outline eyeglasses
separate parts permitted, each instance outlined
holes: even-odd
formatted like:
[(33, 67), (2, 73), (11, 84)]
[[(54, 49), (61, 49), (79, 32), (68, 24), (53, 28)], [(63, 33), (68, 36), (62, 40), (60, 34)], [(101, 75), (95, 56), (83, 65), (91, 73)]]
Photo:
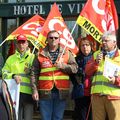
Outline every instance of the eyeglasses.
[(102, 42), (108, 42), (112, 40), (110, 40), (102, 40)]
[(49, 37), (49, 39), (58, 39), (60, 37)]

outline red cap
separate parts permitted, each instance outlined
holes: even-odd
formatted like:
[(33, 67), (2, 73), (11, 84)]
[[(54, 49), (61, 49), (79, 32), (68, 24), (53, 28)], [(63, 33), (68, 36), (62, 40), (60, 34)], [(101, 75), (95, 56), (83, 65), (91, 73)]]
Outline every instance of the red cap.
[(26, 41), (27, 39), (27, 37), (25, 35), (21, 34), (17, 36), (17, 41), (23, 40)]

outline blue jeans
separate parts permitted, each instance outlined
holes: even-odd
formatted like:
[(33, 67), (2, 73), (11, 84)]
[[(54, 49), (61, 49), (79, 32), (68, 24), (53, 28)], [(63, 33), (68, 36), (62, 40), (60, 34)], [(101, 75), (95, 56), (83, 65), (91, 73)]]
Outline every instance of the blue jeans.
[(43, 120), (62, 120), (63, 118), (65, 108), (66, 104), (66, 100), (64, 98), (64, 100), (59, 98), (59, 92), (57, 91), (52, 91), (51, 94), (51, 99), (41, 99), (39, 102), (39, 106), (42, 119)]

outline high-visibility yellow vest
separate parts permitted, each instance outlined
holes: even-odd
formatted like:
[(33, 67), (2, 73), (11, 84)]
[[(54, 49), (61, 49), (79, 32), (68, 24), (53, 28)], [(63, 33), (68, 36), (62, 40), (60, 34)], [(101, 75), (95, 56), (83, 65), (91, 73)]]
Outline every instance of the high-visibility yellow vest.
[(12, 75), (15, 74), (20, 75), (22, 78), (22, 80), (20, 84), (20, 92), (28, 94), (32, 94), (32, 91), (30, 83), (30, 75), (25, 73), (24, 69), (26, 68), (24, 67), (28, 67), (31, 66), (34, 58), (34, 54), (30, 53), (30, 50), (26, 51), (26, 52), (22, 58), (20, 57), (20, 53), (17, 51), (7, 59), (5, 64), (2, 70), (2, 78), (5, 79), (12, 79)]
[[(106, 77), (103, 76), (104, 64), (104, 60), (100, 62), (97, 72), (94, 74), (92, 82), (91, 94), (98, 93), (107, 95), (116, 96), (120, 96), (120, 86), (117, 86), (113, 84), (110, 82), (109, 81)], [(113, 60), (114, 61), (119, 63), (120, 65), (120, 52), (119, 50), (115, 51), (117, 52), (117, 56), (114, 57)], [(94, 58), (95, 60), (100, 51), (98, 51), (94, 53)]]

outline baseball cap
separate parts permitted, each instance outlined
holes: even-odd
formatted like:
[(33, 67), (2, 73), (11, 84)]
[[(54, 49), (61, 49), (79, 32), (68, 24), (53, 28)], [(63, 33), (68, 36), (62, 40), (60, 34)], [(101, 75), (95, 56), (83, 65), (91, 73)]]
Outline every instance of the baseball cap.
[(17, 36), (17, 41), (22, 41), (20, 40), (25, 41), (27, 40), (27, 37), (25, 35), (21, 34)]

